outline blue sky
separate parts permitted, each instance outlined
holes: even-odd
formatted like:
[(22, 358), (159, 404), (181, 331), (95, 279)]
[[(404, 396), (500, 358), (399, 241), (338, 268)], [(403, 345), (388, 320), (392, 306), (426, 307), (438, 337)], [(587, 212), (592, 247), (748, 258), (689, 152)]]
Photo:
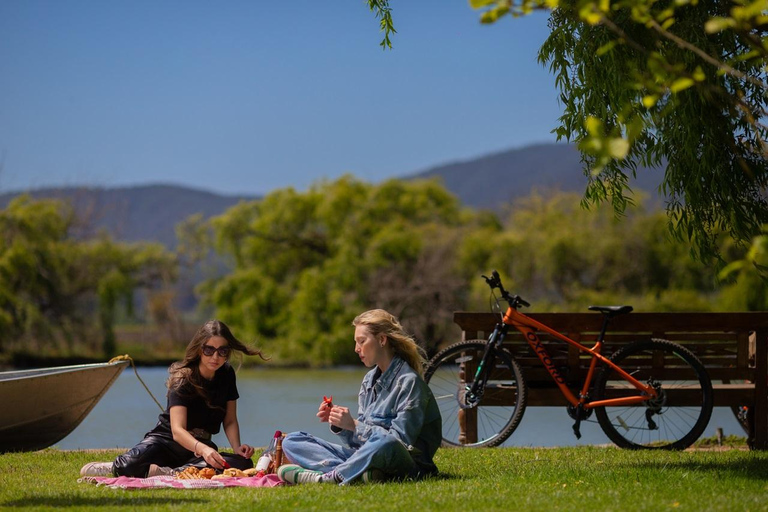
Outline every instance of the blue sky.
[(416, 172), (433, 166), (539, 142), (551, 142), (560, 111), (553, 76), (536, 61), (536, 53), (548, 32), (544, 13), (518, 19), (508, 18), (492, 26), (482, 26), (466, 0), (391, 0), (396, 33), (391, 51), (381, 51), (378, 23), (363, 0), (223, 1), (183, 0), (0, 0), (0, 191), (67, 185), (121, 186), (150, 183), (174, 183), (226, 194), (260, 194), (288, 185), (303, 189), (315, 181), (350, 173), (372, 182)]

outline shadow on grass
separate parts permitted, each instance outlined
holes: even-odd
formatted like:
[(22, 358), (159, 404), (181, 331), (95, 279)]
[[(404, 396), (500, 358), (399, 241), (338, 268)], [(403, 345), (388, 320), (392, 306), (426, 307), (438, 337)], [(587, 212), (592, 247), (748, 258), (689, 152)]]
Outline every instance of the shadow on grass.
[(466, 479), (466, 475), (462, 475), (445, 472), (441, 472), (436, 475), (433, 475), (423, 480), (428, 482), (431, 481), (439, 481), (458, 480)]
[(741, 477), (753, 480), (768, 480), (768, 466), (764, 457), (745, 460), (703, 461), (679, 461), (671, 462), (667, 461), (649, 462), (640, 462), (636, 464), (629, 464), (625, 466), (636, 468), (640, 467), (654, 470), (663, 471), (671, 470), (718, 474), (729, 477)]
[(150, 497), (134, 495), (129, 498), (123, 497), (93, 497), (66, 495), (62, 496), (30, 496), (15, 500), (0, 503), (0, 508), (7, 508), (50, 507), (60, 508), (75, 507), (83, 507), (122, 506), (127, 508), (148, 507), (155, 507), (168, 505), (208, 503), (210, 501), (197, 498), (159, 497)]

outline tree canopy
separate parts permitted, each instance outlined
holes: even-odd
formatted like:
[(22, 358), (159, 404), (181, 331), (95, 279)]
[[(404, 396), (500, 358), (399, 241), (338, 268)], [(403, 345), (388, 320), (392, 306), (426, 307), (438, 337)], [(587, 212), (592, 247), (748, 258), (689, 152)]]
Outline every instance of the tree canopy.
[(106, 357), (114, 355), (115, 341), (113, 329), (118, 308), (122, 305), (130, 311), (135, 290), (151, 288), (174, 277), (176, 270), (176, 259), (159, 244), (143, 243), (129, 244), (116, 242), (103, 234), (91, 239), (78, 239), (72, 235), (77, 220), (68, 206), (56, 200), (33, 201), (26, 195), (13, 200), (6, 209), (0, 211), (0, 351), (9, 347), (35, 350), (59, 344), (71, 348), (77, 343), (94, 339)]
[(232, 258), (234, 270), (222, 278), (210, 280), (201, 287), (202, 296), (216, 308), (216, 314), (244, 336), (253, 337), (272, 354), (283, 359), (317, 364), (354, 362), (356, 356), (349, 346), (352, 318), (366, 309), (382, 307), (399, 316), (423, 340), (440, 339), (453, 311), (461, 302), (458, 297), (466, 292), (454, 275), (456, 246), (464, 227), (480, 221), (478, 215), (462, 212), (457, 199), (435, 182), (402, 182), (394, 180), (373, 187), (349, 176), (333, 182), (319, 183), (303, 194), (289, 188), (270, 193), (261, 201), (242, 203), (210, 221), (217, 251)]
[(242, 338), (263, 348), (277, 363), (319, 365), (356, 363), (352, 345), (351, 318), (365, 310), (378, 307), (392, 311), (430, 352), (460, 335), (452, 320), (454, 310), (488, 310), (489, 290), (479, 275), (498, 268), (510, 289), (529, 300), (534, 311), (583, 311), (592, 303), (630, 304), (643, 311), (762, 309), (766, 303), (765, 287), (756, 286), (757, 268), (766, 266), (766, 235), (758, 236), (749, 252), (724, 237), (720, 251), (731, 264), (720, 274), (729, 284), (717, 286), (715, 270), (689, 258), (687, 243), (670, 239), (664, 213), (633, 206), (618, 220), (609, 207), (580, 208), (580, 195), (552, 192), (536, 194), (517, 202), (503, 215), (466, 209), (438, 181), (389, 181), (373, 186), (348, 176), (335, 181), (318, 183), (304, 193), (291, 189), (276, 190), (260, 201), (244, 202), (209, 220), (195, 215), (178, 227), (185, 244), (176, 256), (153, 244), (121, 244), (103, 235), (83, 240), (73, 235), (75, 221), (68, 206), (52, 201), (14, 200), (0, 215), (0, 351), (41, 350), (56, 346), (58, 355), (85, 339), (91, 351), (114, 355), (112, 326), (124, 319), (120, 308), (130, 309), (136, 290), (152, 290), (146, 306), (156, 317), (168, 313), (151, 299), (168, 290), (161, 285), (176, 275), (179, 257), (199, 262), (213, 249), (219, 251), (217, 273), (197, 288), (206, 304)]
[[(693, 255), (705, 260), (719, 256), (718, 234), (725, 232), (738, 243), (749, 242), (768, 220), (768, 204), (764, 190), (768, 181), (766, 110), (768, 87), (766, 81), (768, 10), (767, 0), (735, 0), (727, 3), (714, 0), (468, 0), (473, 8), (482, 10), (481, 22), (494, 23), (507, 16), (517, 17), (538, 10), (549, 10), (551, 33), (539, 52), (539, 60), (554, 72), (564, 110), (556, 131), (558, 138), (578, 142), (589, 181), (584, 198), (585, 205), (609, 201), (620, 215), (631, 201), (628, 178), (636, 173), (638, 166), (667, 166), (661, 189), (667, 199), (668, 227), (677, 238), (690, 240)], [(368, 4), (380, 19), (388, 47), (394, 30), (388, 0), (369, 0)]]
[[(643, 311), (708, 310), (721, 306), (715, 271), (689, 257), (689, 244), (670, 239), (663, 212), (647, 212), (638, 206), (629, 207), (623, 219), (616, 219), (611, 208), (582, 209), (579, 194), (549, 193), (546, 197), (536, 194), (515, 204), (505, 216), (461, 208), (457, 199), (436, 181), (405, 182), (393, 180), (374, 186), (348, 176), (332, 182), (319, 183), (304, 193), (289, 188), (275, 191), (258, 201), (240, 203), (222, 215), (183, 230), (195, 241), (210, 239), (219, 253), (231, 259), (233, 269), (200, 285), (199, 291), (209, 306), (241, 336), (256, 343), (278, 362), (317, 365), (354, 363), (351, 319), (366, 309), (383, 308), (393, 312), (430, 352), (459, 335), (451, 319), (455, 310), (488, 310), (488, 288), (479, 276), (495, 268), (503, 274), (508, 287), (531, 301), (536, 311), (584, 311), (592, 302), (631, 304)], [(732, 258), (745, 259), (745, 250), (731, 247), (724, 251)]]

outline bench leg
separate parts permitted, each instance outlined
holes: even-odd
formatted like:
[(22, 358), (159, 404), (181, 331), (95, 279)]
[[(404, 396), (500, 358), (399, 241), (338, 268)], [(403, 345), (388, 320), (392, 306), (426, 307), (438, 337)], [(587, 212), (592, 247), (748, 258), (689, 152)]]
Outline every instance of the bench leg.
[(477, 413), (476, 409), (460, 409), (458, 413), (460, 428), (459, 440), (460, 444), (477, 443)]
[(756, 377), (755, 388), (754, 423), (753, 435), (754, 439), (753, 448), (759, 450), (768, 450), (768, 332), (764, 331), (757, 331), (756, 336), (755, 359), (755, 373)]
[[(460, 408), (458, 412), (458, 418), (460, 431), (459, 436), (459, 443), (463, 445), (477, 442), (477, 413), (476, 409), (464, 409)], [(476, 368), (475, 363), (461, 363), (459, 373), (460, 385), (465, 386), (468, 380), (466, 375), (474, 375)]]

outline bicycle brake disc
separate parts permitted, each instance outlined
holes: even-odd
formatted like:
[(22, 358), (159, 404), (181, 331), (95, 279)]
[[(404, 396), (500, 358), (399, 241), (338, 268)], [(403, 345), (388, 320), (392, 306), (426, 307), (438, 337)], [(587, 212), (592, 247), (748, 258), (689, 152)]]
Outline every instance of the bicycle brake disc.
[(458, 391), (457, 399), (460, 409), (472, 409), (478, 406), (483, 394), (469, 394), (466, 389), (462, 389)]

